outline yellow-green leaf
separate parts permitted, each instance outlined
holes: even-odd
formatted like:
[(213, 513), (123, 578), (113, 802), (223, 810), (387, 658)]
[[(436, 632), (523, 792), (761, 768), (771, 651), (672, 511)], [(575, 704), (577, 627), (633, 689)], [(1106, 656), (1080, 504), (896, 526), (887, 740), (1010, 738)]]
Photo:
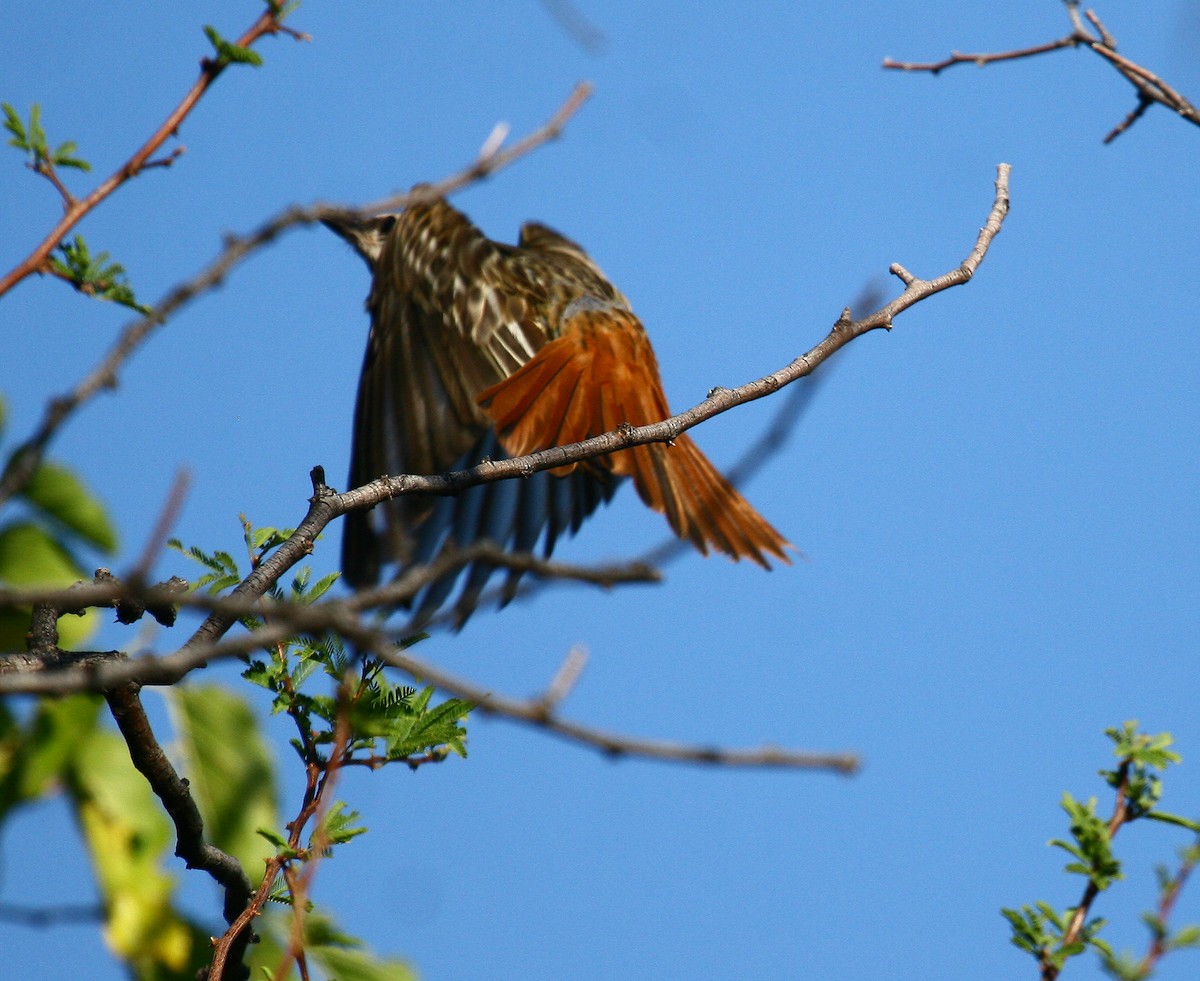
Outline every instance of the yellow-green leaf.
[[(70, 553), (45, 530), (31, 523), (21, 522), (0, 529), (0, 583), (16, 586), (67, 586), (83, 578), (84, 574)], [(78, 647), (94, 634), (99, 624), (98, 611), (90, 610), (81, 616), (69, 615), (59, 619), (59, 646), (65, 648)], [(0, 650), (24, 650), (32, 610), (15, 610), (0, 612)]]
[(172, 856), (176, 834), (144, 778), (132, 765), (124, 741), (113, 731), (97, 728), (78, 741), (69, 788), (108, 915), (103, 935), (111, 950), (130, 965), (136, 978), (177, 979), (192, 977), (199, 966), (206, 962), (210, 953), (205, 932), (186, 920), (172, 905), (176, 878), (163, 867), (164, 860), (183, 868)]

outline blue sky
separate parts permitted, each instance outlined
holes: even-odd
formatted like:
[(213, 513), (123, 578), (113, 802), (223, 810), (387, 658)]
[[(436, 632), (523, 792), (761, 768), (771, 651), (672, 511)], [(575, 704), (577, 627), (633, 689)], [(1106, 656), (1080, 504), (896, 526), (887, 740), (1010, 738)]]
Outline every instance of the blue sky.
[[(933, 78), (881, 71), (880, 60), (1025, 46), (1068, 33), (1060, 4), (1018, 0), (996, 7), (946, 2), (827, 4), (579, 5), (608, 38), (603, 52), (584, 51), (537, 3), (306, 3), (291, 22), (315, 42), (265, 41), (263, 69), (228, 72), (181, 129), (184, 158), (125, 187), (80, 229), (125, 264), (141, 298), (152, 301), (215, 255), (223, 231), (245, 231), (290, 201), (368, 201), (467, 164), (499, 120), (519, 135), (540, 125), (583, 77), (597, 92), (560, 141), (455, 199), (488, 233), (511, 242), (521, 221), (536, 217), (585, 244), (648, 325), (674, 408), (777, 369), (821, 339), (846, 303), (900, 262), (918, 275), (938, 275), (962, 261), (990, 205), (996, 163), (1012, 163), (1012, 215), (973, 283), (927, 301), (845, 351), (787, 447), (746, 494), (808, 557), (774, 573), (691, 555), (670, 567), (665, 585), (605, 593), (562, 587), (423, 645), (423, 656), (508, 694), (540, 691), (572, 644), (586, 644), (592, 660), (564, 713), (621, 732), (700, 742), (858, 750), (866, 766), (856, 778), (619, 763), (494, 719), (472, 723), (470, 759), (419, 771), (353, 775), (342, 788), (372, 830), (320, 870), (316, 896), (381, 951), (408, 956), (428, 979), (1033, 978), (1034, 965), (1010, 945), (998, 908), (1043, 899), (1064, 907), (1079, 897), (1045, 840), (1066, 833), (1058, 797), (1102, 792), (1094, 771), (1110, 762), (1102, 729), (1130, 718), (1175, 734), (1186, 763), (1168, 779), (1167, 807), (1200, 815), (1197, 394), (1198, 132), (1158, 109), (1110, 147), (1100, 139), (1134, 104), (1129, 87), (1083, 51)], [(194, 476), (177, 535), (209, 548), (237, 548), (239, 511), (261, 524), (292, 525), (303, 515), (314, 463), (338, 483), (347, 468), (352, 403), (365, 334), (366, 270), (336, 237), (314, 228), (290, 234), (168, 325), (54, 445), (110, 505), (125, 536), (118, 568), (135, 560), (179, 466)], [(21, 107), (38, 100), (52, 140), (74, 139), (102, 176), (128, 157), (193, 81), (207, 22), (234, 38), (255, 15), (254, 4), (165, 5), (118, 0), (100, 14), (23, 5), (0, 43), (0, 98)], [(12, 435), (28, 432), (48, 397), (70, 385), (104, 352), (125, 317), (47, 280), (25, 282), (3, 304)], [(80, 902), (92, 889), (63, 809), (52, 803), (21, 816), (0, 845), (0, 898), (35, 903)], [(1200, 99), (1200, 16), (1184, 1), (1148, 5), (1114, 1), (1099, 9), (1127, 54)], [(13, 977), (121, 977), (92, 930), (71, 927), (49, 935), (0, 926)], [(1138, 826), (1121, 834), (1130, 879), (1101, 904), (1117, 947), (1144, 948), (1137, 912), (1152, 905), (1152, 864), (1171, 860), (1180, 837)], [(661, 539), (666, 526), (627, 490), (560, 553), (580, 562), (633, 556)], [(22, 173), (15, 151), (7, 157), (0, 266), (22, 258), (58, 215), (53, 192)], [(772, 416), (770, 399), (725, 415), (693, 433), (717, 464), (728, 464)], [(1160, 978), (1195, 977), (1195, 953), (1167, 960)], [(312, 559), (322, 573), (337, 565), (336, 529)], [(402, 897), (426, 882), (430, 909), (415, 917)], [(216, 910), (208, 888), (191, 882), (194, 909)], [(1194, 889), (1178, 917), (1200, 920)], [(190, 571), (166, 557), (157, 572)], [(1098, 977), (1090, 961), (1068, 976)]]

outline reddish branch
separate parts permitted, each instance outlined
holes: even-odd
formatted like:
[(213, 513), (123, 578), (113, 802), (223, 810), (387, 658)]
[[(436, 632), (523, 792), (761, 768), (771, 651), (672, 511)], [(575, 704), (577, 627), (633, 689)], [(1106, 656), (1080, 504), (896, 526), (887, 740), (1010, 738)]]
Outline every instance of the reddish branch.
[(1158, 962), (1168, 951), (1165, 927), (1169, 920), (1181, 892), (1200, 859), (1200, 840), (1186, 852), (1178, 870), (1162, 891), (1156, 913), (1158, 921), (1165, 929), (1152, 931), (1152, 937), (1147, 951), (1138, 967), (1137, 977), (1149, 978)]
[[(179, 127), (208, 89), (228, 66), (227, 62), (213, 57), (201, 60), (201, 72), (190, 90), (147, 141), (120, 168), (82, 199), (76, 199), (56, 183), (64, 202), (64, 215), (32, 253), (0, 280), (0, 297), (30, 274), (47, 271), (51, 252), (79, 222), (84, 216), (125, 183), (150, 167), (167, 165), (175, 155), (159, 160), (151, 159), (165, 141), (176, 133)], [(269, 5), (258, 19), (235, 43), (238, 47), (248, 48), (264, 36), (284, 32), (300, 39), (307, 38), (283, 27), (280, 21), (281, 10), (273, 5)]]
[[(1070, 921), (1057, 950), (1063, 950), (1079, 942), (1092, 907), (1102, 888), (1090, 877), (1080, 901), (1075, 908)], [(1110, 841), (1128, 820), (1128, 798), (1129, 776), (1132, 764), (1127, 758), (1121, 762), (1117, 770), (1116, 797), (1113, 814), (1107, 826), (1107, 831)], [(1062, 968), (1044, 955), (1041, 965), (1041, 981), (1056, 981)]]
[[(333, 802), (333, 790), (341, 768), (351, 762), (348, 685), (345, 679), (339, 691), (339, 710), (327, 759), (323, 759), (312, 732), (306, 729), (299, 714), (292, 715), (299, 729), (305, 759), (306, 787), (297, 815), (288, 824), (288, 854), (277, 854), (267, 861), (264, 875), (257, 890), (248, 899), (225, 933), (214, 945), (214, 955), (206, 981), (227, 981), (227, 970), (240, 963), (240, 952), (253, 934), (249, 927), (266, 905), (278, 878), (283, 877), (287, 885), (293, 914), (293, 925), (287, 948), (273, 977), (284, 978), (293, 961), (297, 963), (302, 978), (309, 977), (304, 952), (304, 923), (311, 886), (319, 860), (331, 845), (323, 823)], [(302, 841), (305, 829), (313, 821), (316, 825), (308, 847)]]
[(1094, 31), (1088, 29), (1080, 15), (1078, 0), (1064, 0), (1073, 28), (1071, 33), (1054, 41), (1029, 47), (994, 53), (970, 53), (952, 52), (950, 56), (938, 62), (903, 62), (888, 57), (882, 62), (885, 69), (927, 72), (935, 75), (947, 68), (961, 64), (974, 64), (981, 67), (997, 62), (1014, 60), (1074, 47), (1086, 47), (1109, 62), (1137, 91), (1138, 103), (1126, 117), (1105, 136), (1104, 142), (1109, 143), (1124, 132), (1154, 104), (1161, 104), (1193, 124), (1200, 125), (1200, 112), (1179, 92), (1154, 73), (1119, 54), (1116, 40), (1092, 10), (1085, 11), (1084, 15)]

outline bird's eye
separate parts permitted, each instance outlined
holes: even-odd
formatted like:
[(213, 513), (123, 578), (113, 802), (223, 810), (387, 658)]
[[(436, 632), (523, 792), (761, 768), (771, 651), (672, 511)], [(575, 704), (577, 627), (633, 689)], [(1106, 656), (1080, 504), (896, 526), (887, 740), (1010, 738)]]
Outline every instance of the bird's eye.
[(379, 231), (385, 236), (390, 233), (396, 222), (396, 216), (392, 215), (389, 215), (384, 217), (379, 226)]

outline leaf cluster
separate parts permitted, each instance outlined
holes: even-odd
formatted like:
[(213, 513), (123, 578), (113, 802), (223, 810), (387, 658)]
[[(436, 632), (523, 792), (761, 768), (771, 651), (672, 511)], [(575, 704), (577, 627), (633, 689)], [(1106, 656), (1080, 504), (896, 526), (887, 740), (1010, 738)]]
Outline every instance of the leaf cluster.
[[(450, 753), (466, 757), (465, 719), (473, 705), (456, 698), (434, 703), (434, 689), (392, 684), (381, 662), (349, 653), (335, 634), (299, 632), (251, 659), (242, 677), (271, 694), (271, 714), (288, 716), (296, 733), (289, 742), (303, 768), (307, 787), (299, 814), (280, 830), (273, 821), (255, 827), (255, 835), (272, 850), (266, 861), (272, 880), (267, 900), (292, 908), (301, 903), (304, 920), (305, 954), (341, 977), (369, 979), (412, 976), (405, 965), (376, 957), (355, 940), (340, 933), (324, 915), (313, 912), (307, 896), (296, 892), (296, 867), (335, 855), (336, 849), (366, 832), (357, 813), (330, 796), (334, 777), (344, 766), (380, 767), (395, 761), (413, 767), (444, 760)], [(241, 617), (241, 625), (251, 632), (268, 624), (271, 617), (285, 617), (287, 604), (308, 606), (322, 599), (339, 576), (332, 574), (314, 580), (310, 568), (302, 566), (287, 585), (271, 588), (272, 612)], [(243, 579), (238, 561), (226, 551), (209, 552), (172, 541), (172, 546), (201, 565), (205, 571), (191, 586), (218, 596)], [(256, 567), (291, 534), (288, 529), (256, 528), (243, 516), (243, 540), (251, 567)], [(208, 741), (223, 744), (227, 753), (238, 750), (224, 734)], [(260, 964), (271, 963), (271, 955), (260, 948), (253, 959)], [(213, 718), (205, 728), (222, 734), (221, 722)]]
[(202, 30), (212, 45), (217, 56), (212, 63), (219, 70), (233, 63), (246, 64), (259, 68), (263, 63), (263, 57), (253, 50), (236, 44), (227, 40), (211, 25), (205, 25)]
[[(412, 765), (443, 760), (450, 753), (466, 757), (466, 730), (461, 724), (473, 707), (470, 702), (451, 698), (432, 705), (434, 690), (392, 685), (378, 660), (348, 654), (341, 639), (331, 632), (297, 634), (252, 659), (242, 676), (272, 694), (271, 711), (286, 714), (293, 718), (298, 734), (291, 743), (304, 764), (328, 765), (327, 749), (336, 743), (335, 729), (340, 719), (347, 720), (351, 734), (340, 764), (379, 766), (396, 761)], [(210, 553), (172, 541), (171, 545), (208, 570), (192, 585), (217, 595), (241, 581), (242, 575), (235, 558), (223, 550)], [(339, 577), (335, 572), (313, 581), (310, 567), (301, 566), (285, 589), (275, 585), (268, 594), (276, 602), (307, 606), (323, 598)], [(257, 567), (270, 551), (289, 538), (289, 529), (256, 528), (243, 517), (243, 536), (252, 567)], [(240, 619), (247, 631), (261, 629), (267, 618), (247, 614)], [(317, 691), (313, 683), (319, 677), (326, 683)]]
[(47, 173), (55, 167), (65, 167), (77, 169), (86, 172), (91, 170), (91, 164), (77, 156), (77, 145), (72, 141), (66, 141), (51, 151), (40, 117), (40, 105), (35, 103), (31, 107), (28, 122), (23, 120), (10, 103), (0, 103), (4, 116), (4, 129), (10, 134), (9, 145), (26, 152), (28, 159), (28, 167), (40, 173)]
[(90, 297), (113, 302), (142, 314), (150, 314), (150, 308), (138, 302), (132, 288), (126, 278), (124, 266), (112, 260), (108, 252), (101, 252), (92, 257), (83, 236), (76, 234), (71, 241), (61, 243), (58, 247), (62, 255), (62, 259), (51, 257), (50, 264), (53, 271), (69, 282), (80, 292)]
[(1104, 971), (1120, 981), (1140, 981), (1151, 976), (1158, 959), (1170, 950), (1200, 946), (1200, 925), (1186, 925), (1172, 930), (1166, 920), (1177, 893), (1200, 857), (1200, 840), (1181, 851), (1180, 864), (1174, 874), (1162, 866), (1158, 870), (1158, 895), (1155, 909), (1141, 915), (1151, 933), (1149, 953), (1139, 959), (1128, 953), (1118, 953), (1099, 935), (1108, 921), (1088, 915), (1097, 896), (1123, 878), (1122, 866), (1112, 847), (1118, 829), (1142, 818), (1180, 827), (1200, 836), (1200, 821), (1161, 811), (1157, 807), (1162, 794), (1162, 772), (1182, 759), (1169, 748), (1173, 741), (1169, 733), (1151, 735), (1139, 732), (1134, 721), (1106, 731), (1119, 762), (1116, 768), (1099, 773), (1115, 794), (1113, 817), (1107, 820), (1097, 814), (1097, 798), (1081, 801), (1066, 792), (1061, 805), (1068, 816), (1070, 837), (1048, 842), (1071, 856), (1063, 871), (1086, 880), (1080, 904), (1060, 911), (1045, 901), (1000, 911), (1009, 923), (1012, 943), (1038, 960), (1042, 979), (1056, 979), (1068, 960), (1092, 948), (1098, 953)]

